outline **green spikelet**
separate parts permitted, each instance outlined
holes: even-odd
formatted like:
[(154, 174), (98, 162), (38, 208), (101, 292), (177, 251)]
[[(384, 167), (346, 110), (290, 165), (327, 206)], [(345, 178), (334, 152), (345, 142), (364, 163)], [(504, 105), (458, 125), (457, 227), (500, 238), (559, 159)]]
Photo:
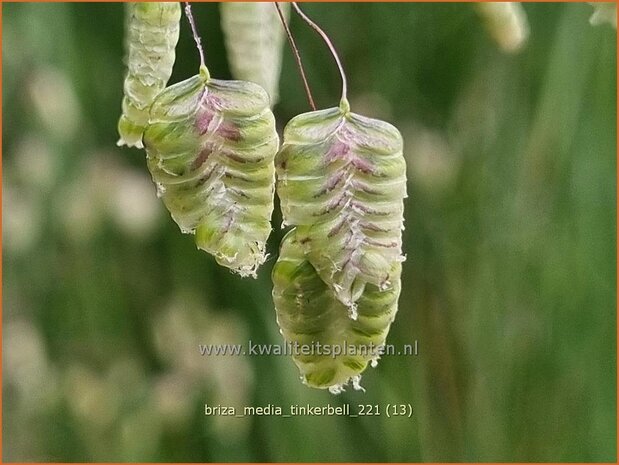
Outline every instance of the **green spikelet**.
[[(271, 106), (278, 101), (278, 87), (282, 61), (283, 47), (285, 35), (276, 10), (272, 2), (222, 2), (220, 5), (222, 29), (224, 33), (226, 46), (232, 75), (236, 78), (257, 83), (264, 87), (271, 99)], [(280, 7), (287, 17), (291, 6), (287, 3), (281, 3)]]
[(511, 53), (517, 52), (523, 47), (527, 40), (529, 35), (529, 26), (527, 16), (525, 10), (519, 2), (481, 2), (472, 4), (481, 17), (489, 34), (497, 44), (504, 52)]
[(143, 2), (141, 3), (127, 3), (126, 8), (127, 19), (126, 27), (127, 72), (124, 83), (124, 97), (122, 103), (122, 115), (118, 123), (119, 140), (118, 145), (142, 148), (142, 135), (148, 123), (149, 109), (154, 99), (165, 87), (171, 75), (175, 57), (175, 48), (178, 41), (181, 10), (179, 2)]
[(271, 230), (270, 220), (273, 209), (274, 183), (274, 158), (279, 141), (267, 94), (260, 86), (249, 82), (211, 79), (206, 68), (202, 66), (200, 74), (167, 88), (155, 100), (151, 108), (149, 125), (144, 135), (148, 166), (162, 199), (183, 233), (194, 233), (197, 246), (215, 256), (217, 262), (241, 274), (255, 276), (256, 268), (265, 261), (265, 244)]
[(400, 278), (394, 274), (394, 264), (404, 259), (401, 252), (403, 221), (403, 200), (406, 196), (406, 167), (402, 151), (403, 143), (399, 131), (388, 123), (351, 113), (345, 100), (340, 107), (306, 113), (293, 118), (285, 128), (283, 145), (276, 159), (277, 185), (285, 224), (297, 226), (297, 237), (309, 261), (341, 302), (349, 307), (354, 318), (355, 303), (362, 295), (367, 283), (386, 291)]
[(593, 2), (588, 3), (594, 8), (594, 12), (590, 18), (590, 24), (595, 26), (607, 23), (611, 25), (616, 29), (617, 27), (617, 5), (615, 2), (611, 3)]
[[(401, 264), (396, 260), (389, 271), (392, 277), (391, 286), (388, 290), (382, 290), (369, 283), (358, 298), (356, 319), (350, 319), (348, 308), (341, 303), (320, 277), (305, 255), (294, 229), (286, 235), (282, 242), (279, 259), (273, 269), (273, 297), (281, 333), (296, 353), (293, 358), (301, 373), (304, 382), (311, 387), (324, 389), (329, 388), (332, 393), (339, 393), (350, 380), (356, 389), (360, 389), (359, 383), (360, 375), (370, 363), (375, 364), (397, 310), (397, 302), (400, 291), (400, 277)], [(305, 356), (313, 348), (313, 353)], [(303, 345), (309, 350), (303, 351)]]

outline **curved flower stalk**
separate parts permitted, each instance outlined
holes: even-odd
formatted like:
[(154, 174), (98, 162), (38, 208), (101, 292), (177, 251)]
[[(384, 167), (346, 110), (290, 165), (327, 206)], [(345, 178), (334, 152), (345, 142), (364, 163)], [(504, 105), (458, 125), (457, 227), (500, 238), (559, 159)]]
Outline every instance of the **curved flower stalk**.
[(273, 209), (274, 185), (274, 158), (279, 141), (267, 94), (259, 85), (248, 82), (211, 79), (207, 68), (202, 66), (198, 75), (167, 88), (154, 101), (151, 108), (149, 125), (144, 134), (148, 165), (159, 195), (183, 233), (194, 233), (197, 246), (215, 256), (217, 262), (244, 276), (255, 276), (256, 268), (265, 261), (265, 244), (271, 230), (270, 220)]
[(482, 19), (488, 32), (498, 45), (505, 52), (516, 52), (524, 46), (529, 35), (529, 27), (526, 13), (519, 2), (481, 2), (474, 5)]
[[(271, 106), (277, 103), (279, 82), (281, 69), (284, 39), (284, 33), (280, 26), (277, 11), (272, 3), (250, 2), (222, 2), (220, 5), (222, 29), (224, 33), (232, 75), (237, 79), (254, 82), (264, 87), (271, 99)], [(285, 16), (289, 16), (290, 6), (287, 2), (279, 4)]]
[(406, 166), (402, 151), (402, 139), (398, 130), (388, 123), (352, 113), (345, 102), (340, 107), (301, 114), (290, 121), (284, 131), (284, 143), (276, 158), (277, 184), (285, 225), (297, 225), (297, 236), (307, 258), (325, 283), (331, 288), (338, 300), (351, 309), (351, 316), (355, 318), (355, 302), (362, 297), (366, 284), (370, 284), (382, 290), (388, 290), (399, 277), (399, 268), (394, 268), (394, 264), (403, 261), (401, 233), (403, 226), (403, 200), (406, 196)]
[(118, 123), (119, 140), (117, 145), (142, 148), (142, 135), (148, 123), (150, 107), (154, 99), (165, 87), (171, 75), (175, 57), (175, 48), (178, 41), (181, 10), (179, 2), (143, 2), (139, 3), (127, 3), (126, 8), (126, 30), (127, 72), (124, 83), (124, 97), (122, 103), (122, 114)]
[(348, 318), (347, 308), (340, 302), (318, 274), (305, 254), (305, 249), (293, 228), (282, 241), (279, 258), (273, 270), (273, 296), (279, 325), (283, 336), (294, 352), (293, 359), (301, 373), (304, 383), (311, 387), (329, 390), (339, 394), (350, 381), (355, 389), (361, 389), (359, 383), (361, 375), (369, 363), (375, 367), (397, 309), (397, 302), (400, 291), (400, 265), (398, 261), (393, 262), (390, 274), (393, 278), (391, 288), (384, 290), (368, 284), (357, 302), (357, 320)]

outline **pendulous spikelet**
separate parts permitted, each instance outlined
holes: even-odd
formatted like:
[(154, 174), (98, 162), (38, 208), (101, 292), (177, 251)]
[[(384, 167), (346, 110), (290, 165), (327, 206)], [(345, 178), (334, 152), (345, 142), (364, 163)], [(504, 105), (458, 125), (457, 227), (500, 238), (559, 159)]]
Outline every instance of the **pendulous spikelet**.
[(383, 290), (372, 284), (368, 284), (357, 300), (357, 318), (353, 320), (348, 315), (347, 307), (339, 301), (334, 293), (321, 278), (306, 256), (295, 229), (286, 235), (281, 245), (279, 258), (273, 270), (273, 295), (279, 327), (284, 338), (294, 349), (293, 360), (299, 369), (304, 383), (311, 387), (329, 390), (338, 394), (350, 381), (357, 390), (361, 374), (369, 364), (375, 366), (397, 310), (397, 303), (400, 292), (400, 277), (401, 265), (399, 261), (392, 262), (390, 273), (392, 280), (390, 288)]
[(351, 113), (346, 101), (339, 107), (296, 115), (284, 129), (284, 142), (276, 158), (277, 190), (281, 202), (284, 224), (296, 226), (296, 235), (309, 261), (340, 302), (348, 307), (355, 318), (355, 302), (360, 299), (368, 283), (382, 290), (389, 289), (400, 276), (394, 274), (394, 264), (402, 261), (403, 200), (406, 196), (406, 169), (401, 135), (395, 127), (385, 122)]
[(144, 135), (148, 166), (161, 198), (183, 233), (194, 233), (197, 246), (215, 256), (217, 262), (244, 276), (255, 276), (256, 270), (266, 259), (265, 244), (271, 230), (270, 220), (273, 209), (274, 185), (274, 158), (279, 142), (267, 93), (259, 86), (249, 82), (211, 79), (205, 66), (200, 68), (200, 74), (167, 88), (154, 100), (150, 113), (150, 121)]
[(119, 140), (117, 145), (142, 148), (142, 135), (148, 123), (150, 106), (155, 98), (165, 87), (171, 75), (175, 57), (175, 48), (179, 38), (179, 26), (181, 10), (179, 2), (139, 2), (141, 3), (126, 3), (126, 54), (127, 71), (124, 83), (124, 97), (122, 103), (122, 114), (118, 123)]
[[(271, 99), (271, 106), (277, 103), (279, 82), (282, 63), (283, 47), (285, 35), (276, 10), (272, 2), (220, 2), (221, 23), (232, 74), (234, 78), (257, 83), (264, 87)], [(290, 3), (279, 3), (285, 16), (289, 15)]]

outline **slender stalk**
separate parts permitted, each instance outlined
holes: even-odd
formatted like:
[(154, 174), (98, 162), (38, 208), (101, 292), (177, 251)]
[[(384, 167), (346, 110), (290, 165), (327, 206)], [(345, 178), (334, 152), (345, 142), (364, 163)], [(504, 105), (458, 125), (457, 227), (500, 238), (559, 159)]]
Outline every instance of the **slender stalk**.
[(201, 39), (198, 33), (197, 29), (192, 12), (190, 3), (185, 1), (185, 7), (184, 11), (187, 18), (190, 24), (193, 36), (195, 42), (199, 53), (200, 59), (200, 63), (201, 67), (205, 67), (205, 58), (203, 49), (201, 43)]
[(317, 110), (316, 109), (302, 63), (300, 55), (294, 39), (291, 32), (278, 3), (274, 2), (276, 8), (281, 22), (284, 28), (290, 45), (295, 57), (300, 74), (302, 79), (309, 103), (309, 104), (313, 111)]
[(310, 25), (323, 39), (327, 45), (331, 52), (335, 60), (339, 70), (342, 81), (342, 91), (341, 100), (347, 104), (347, 80), (341, 62), (337, 53), (332, 43), (326, 33), (315, 23), (303, 13), (299, 7), (296, 2), (291, 2), (293, 7), (302, 19)]

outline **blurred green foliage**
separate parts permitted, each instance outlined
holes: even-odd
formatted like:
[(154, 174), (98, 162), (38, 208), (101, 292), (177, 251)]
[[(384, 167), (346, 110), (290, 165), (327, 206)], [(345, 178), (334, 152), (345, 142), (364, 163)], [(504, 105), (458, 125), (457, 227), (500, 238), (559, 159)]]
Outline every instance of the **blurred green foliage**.
[[(255, 280), (238, 278), (195, 249), (191, 237), (183, 236), (156, 199), (141, 151), (115, 148), (122, 87), (123, 9), (120, 4), (3, 4), (3, 456), (4, 461), (616, 461), (616, 31), (608, 26), (593, 27), (587, 22), (592, 10), (588, 4), (524, 4), (530, 23), (530, 39), (520, 54), (504, 55), (489, 38), (469, 4), (305, 4), (305, 10), (331, 34), (348, 72), (353, 110), (395, 123), (404, 133), (410, 180), (406, 210), (405, 261), (400, 309), (388, 340), (396, 345), (420, 341), (418, 357), (386, 357), (362, 379), (367, 392), (347, 392), (337, 397), (302, 386), (292, 361), (285, 357), (200, 357), (197, 345), (218, 342), (281, 343), (270, 295), (271, 258)], [(367, 404), (411, 403), (413, 418), (270, 417), (230, 418), (203, 416), (203, 405)], [(325, 46), (294, 16), (292, 24), (319, 107), (337, 104), (340, 80)], [(194, 6), (213, 77), (229, 78), (216, 3)], [(280, 125), (308, 107), (290, 51), (285, 49), (280, 102), (275, 110)], [(172, 83), (196, 73), (199, 58), (184, 23)], [(269, 246), (273, 258), (283, 233), (277, 213)]]

